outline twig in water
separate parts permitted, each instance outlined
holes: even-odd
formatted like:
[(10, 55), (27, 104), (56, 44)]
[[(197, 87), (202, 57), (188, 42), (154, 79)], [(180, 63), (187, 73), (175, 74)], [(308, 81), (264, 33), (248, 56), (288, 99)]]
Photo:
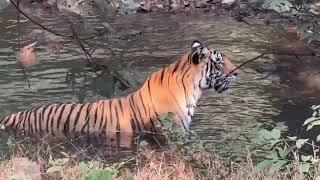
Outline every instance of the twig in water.
[(127, 88), (131, 87), (129, 82), (122, 78), (121, 74), (116, 71), (112, 71), (108, 66), (104, 65), (97, 64), (93, 62), (92, 53), (89, 53), (87, 49), (86, 49), (82, 43), (80, 38), (78, 36), (73, 27), (72, 22), (68, 19), (67, 19), (69, 22), (71, 30), (72, 30), (73, 36), (76, 40), (80, 46), (83, 52), (86, 57), (87, 63), (94, 71), (95, 73), (98, 68), (105, 70), (106, 70), (118, 81)]

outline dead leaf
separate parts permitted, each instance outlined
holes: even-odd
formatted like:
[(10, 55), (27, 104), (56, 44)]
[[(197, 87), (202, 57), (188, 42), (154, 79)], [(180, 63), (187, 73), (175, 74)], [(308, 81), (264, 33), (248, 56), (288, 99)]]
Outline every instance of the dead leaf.
[(310, 10), (309, 11), (314, 14), (317, 15), (319, 15), (320, 13), (320, 2), (310, 5), (309, 9), (310, 7)]
[(24, 68), (29, 68), (39, 63), (39, 62), (36, 57), (34, 50), (34, 46), (38, 43), (36, 42), (33, 43), (28, 45), (22, 48), (19, 53), (17, 57), (17, 59), (21, 64)]

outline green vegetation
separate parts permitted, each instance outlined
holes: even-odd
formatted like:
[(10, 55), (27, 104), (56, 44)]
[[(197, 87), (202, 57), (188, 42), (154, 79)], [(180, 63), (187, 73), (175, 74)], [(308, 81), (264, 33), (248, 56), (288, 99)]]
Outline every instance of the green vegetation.
[(297, 25), (296, 30), (300, 37), (300, 39), (305, 40), (309, 43), (313, 41), (320, 41), (320, 23), (319, 25), (320, 17), (320, 13), (319, 2), (316, 6), (315, 4), (320, 1), (304, 0), (249, 0), (249, 4), (260, 7), (264, 9), (273, 10), (277, 12), (281, 15), (286, 17), (290, 17)]
[[(293, 174), (297, 169), (294, 169), (293, 166), (299, 166), (298, 172), (310, 178), (316, 177), (318, 179), (320, 178), (319, 173), (319, 168), (320, 158), (318, 153), (319, 151), (319, 146), (315, 145), (320, 141), (320, 134), (317, 135), (316, 140), (312, 140), (309, 138), (302, 138), (281, 135), (281, 131), (277, 129), (273, 129), (270, 131), (264, 129), (260, 131), (258, 136), (254, 140), (255, 143), (266, 148), (267, 156), (266, 154), (266, 159), (257, 164), (254, 170), (256, 172), (263, 171), (261, 170), (269, 169), (269, 174), (273, 174), (279, 171), (289, 174)], [(303, 126), (307, 126), (307, 131), (311, 130), (320, 125), (320, 106), (319, 105), (315, 106), (312, 106), (313, 112), (312, 117), (308, 118), (304, 123)]]

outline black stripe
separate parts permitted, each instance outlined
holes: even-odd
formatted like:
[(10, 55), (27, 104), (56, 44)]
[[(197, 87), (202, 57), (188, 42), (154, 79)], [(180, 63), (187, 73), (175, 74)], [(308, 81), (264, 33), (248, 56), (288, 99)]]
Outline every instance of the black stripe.
[(182, 79), (181, 79), (184, 91), (186, 101), (186, 105), (190, 104), (189, 103), (189, 97), (188, 96), (186, 87), (184, 83), (185, 76), (190, 69), (190, 65), (187, 70), (186, 70), (182, 76)]
[[(130, 121), (133, 133), (134, 132), (136, 132), (136, 128), (135, 123), (132, 117), (131, 116)], [(131, 115), (131, 112), (130, 113)]]
[(181, 59), (177, 62), (176, 63), (172, 72), (172, 74), (176, 72), (176, 71), (180, 65), (180, 64), (182, 61), (182, 59)]
[(14, 130), (15, 128), (17, 130), (19, 125), (20, 125), (23, 120), (23, 119), (25, 116), (26, 111), (23, 111), (19, 118), (19, 122), (15, 124), (17, 125), (15, 126)]
[(49, 132), (49, 127), (50, 117), (52, 113), (53, 107), (55, 107), (55, 105), (49, 105), (51, 106), (49, 112), (48, 111), (48, 116), (46, 120), (45, 119), (46, 127), (46, 132)]
[(143, 119), (141, 113), (140, 106), (139, 108), (138, 102), (133, 102), (133, 103), (136, 108), (137, 114), (138, 112), (139, 120), (137, 121), (141, 122), (143, 128), (144, 128), (144, 124)]
[(152, 118), (150, 116), (150, 120), (151, 126), (150, 125), (151, 132), (152, 130), (154, 134), (155, 132), (155, 125)]
[(104, 100), (101, 104), (102, 108), (100, 109), (102, 109), (100, 122), (99, 127), (99, 132), (102, 132), (102, 128), (101, 130), (102, 126), (103, 128), (102, 124), (104, 120), (106, 121), (106, 118), (105, 120), (104, 117)]
[(42, 107), (38, 107), (33, 110), (34, 119), (33, 123), (30, 123), (34, 126), (33, 129), (31, 125), (31, 133), (32, 133), (34, 132), (32, 131), (37, 132), (37, 122), (38, 118), (37, 120), (38, 110)]
[(8, 116), (3, 120), (1, 124), (4, 124), (2, 125), (7, 126), (7, 124), (12, 115), (11, 115), (9, 116)]
[(136, 123), (137, 125), (139, 133), (141, 130), (140, 123), (139, 125), (139, 120), (137, 119), (135, 111), (136, 111), (134, 106), (133, 103), (133, 96), (132, 94), (129, 98), (129, 104), (133, 114), (134, 118), (135, 125)]
[(33, 124), (33, 123), (35, 120), (35, 117), (32, 122), (31, 120), (31, 117), (34, 117), (35, 115), (34, 111), (33, 110), (30, 114), (30, 118), (28, 120), (29, 126), (29, 130), (31, 130), (27, 132), (32, 134), (33, 130), (33, 126), (32, 128)]
[[(111, 127), (113, 124), (112, 109), (111, 110), (112, 106), (112, 101), (114, 100), (110, 100), (108, 106), (109, 104), (109, 108), (110, 118), (109, 120), (110, 122)], [(108, 114), (107, 113), (107, 115), (108, 115)]]
[[(43, 120), (45, 123), (46, 119), (45, 120), (44, 116), (49, 106), (45, 106), (43, 110), (42, 111), (41, 124), (42, 125)], [(44, 128), (43, 130), (41, 126), (41, 132), (45, 131), (44, 130)]]
[(98, 114), (98, 111), (99, 105), (97, 101), (97, 106), (95, 111), (94, 118), (93, 127), (95, 128), (97, 120), (98, 116), (97, 118)]
[(81, 134), (84, 133), (84, 130), (87, 125), (87, 129), (88, 131), (87, 132), (89, 133), (89, 127), (90, 115), (90, 111), (92, 107), (92, 104), (88, 104), (90, 105), (87, 107), (87, 111), (84, 121), (85, 119), (85, 123), (81, 129)]
[(150, 82), (151, 76), (150, 79), (148, 81), (148, 90), (150, 98), (154, 111), (157, 117), (158, 116), (159, 116), (155, 109), (152, 98), (150, 87)]
[[(186, 63), (185, 61), (181, 68), (182, 71), (187, 65), (188, 65), (190, 64), (186, 61)], [(189, 67), (190, 67), (190, 66), (189, 65)]]
[[(172, 96), (174, 99), (176, 103), (176, 104), (178, 107), (180, 111), (181, 113), (182, 111), (182, 113), (185, 118), (183, 119), (186, 119), (186, 117), (183, 111), (182, 110), (182, 109), (179, 104), (173, 93), (170, 91), (169, 91)], [(178, 115), (180, 119), (180, 121), (181, 121), (184, 128), (185, 129), (187, 129), (184, 123), (184, 121), (181, 117), (179, 113), (175, 114)]]
[[(36, 114), (38, 121), (38, 127), (36, 124), (36, 128), (38, 132), (41, 130), (41, 120), (42, 110), (40, 111)], [(41, 108), (40, 107), (40, 109), (41, 109)]]
[(67, 105), (68, 104), (63, 104), (62, 106), (62, 110), (61, 108), (60, 113), (58, 117), (56, 126), (57, 130), (59, 130), (59, 126), (63, 115), (65, 109)]
[[(106, 135), (107, 129), (107, 124), (108, 120), (107, 113), (108, 111), (105, 112), (105, 102), (103, 102), (103, 105), (102, 118), (100, 118), (104, 121), (101, 121), (101, 123), (105, 122), (104, 123), (101, 127), (102, 128), (101, 133), (105, 135)], [(103, 118), (104, 116), (106, 118), (104, 119)]]
[(141, 91), (139, 91), (139, 95), (143, 108), (143, 109), (145, 113), (146, 117), (148, 117), (145, 104), (144, 103), (142, 96)]
[(57, 104), (56, 107), (55, 112), (54, 112), (52, 117), (51, 120), (51, 124), (49, 132), (52, 132), (53, 131), (54, 123), (54, 118), (57, 112), (61, 105), (62, 104)]
[(79, 118), (82, 111), (82, 108), (87, 104), (81, 104), (81, 107), (80, 107), (78, 112), (77, 113), (74, 123), (72, 132), (75, 132), (76, 125), (78, 124)]
[(42, 127), (43, 115), (46, 107), (43, 107), (39, 114), (39, 120), (38, 127), (38, 131), (42, 132)]
[(11, 127), (15, 125), (15, 122), (17, 117), (20, 112), (19, 112), (15, 114), (12, 122), (9, 126), (11, 126)]
[(70, 124), (68, 123), (70, 123), (70, 119), (74, 109), (78, 106), (76, 105), (81, 105), (79, 104), (72, 104), (70, 108), (70, 111), (68, 115), (64, 124), (64, 126), (63, 133), (66, 134), (68, 133)]
[[(107, 129), (108, 119), (109, 121), (108, 116), (108, 111), (103, 111), (103, 115), (104, 115), (104, 113), (106, 118), (103, 126), (102, 133), (105, 135), (107, 135)], [(110, 109), (110, 103), (112, 102), (108, 101), (107, 101), (109, 104), (109, 112), (111, 112)], [(105, 103), (103, 106), (104, 108)]]
[(162, 84), (164, 76), (165, 68), (163, 68), (161, 72), (160, 83)]
[[(123, 108), (122, 104), (123, 106), (122, 101), (124, 99), (119, 99), (119, 105), (121, 113), (122, 119), (124, 116), (124, 114)], [(119, 127), (117, 127), (120, 133), (120, 123), (118, 121), (118, 125)], [(121, 120), (120, 118), (119, 121)]]
[[(116, 105), (115, 103), (115, 112), (117, 120), (116, 118), (117, 121), (115, 122), (117, 123), (116, 126), (116, 132), (120, 132), (120, 127), (119, 118), (119, 114), (118, 109)], [(114, 100), (116, 101), (114, 102), (118, 102), (120, 105), (119, 101)]]
[(28, 125), (28, 129), (26, 129), (25, 130), (26, 126), (28, 119), (30, 119), (30, 116), (32, 112), (31, 111), (27, 111), (27, 114), (25, 119), (24, 117), (23, 129), (24, 127), (25, 131), (27, 131), (28, 133), (29, 129), (29, 123)]

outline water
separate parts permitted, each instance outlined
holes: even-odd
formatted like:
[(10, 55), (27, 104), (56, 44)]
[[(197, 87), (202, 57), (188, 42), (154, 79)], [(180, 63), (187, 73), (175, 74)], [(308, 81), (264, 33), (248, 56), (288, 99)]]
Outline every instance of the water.
[[(310, 78), (309, 72), (315, 72), (310, 76), (319, 78), (316, 69), (320, 64), (316, 58), (304, 57), (298, 59), (293, 56), (274, 56), (270, 55), (242, 68), (238, 80), (232, 87), (230, 92), (222, 95), (209, 91), (204, 94), (196, 110), (191, 129), (196, 131), (205, 142), (214, 145), (224, 155), (245, 155), (248, 141), (245, 137), (253, 136), (256, 129), (263, 124), (270, 123), (297, 133), (302, 121), (311, 114), (308, 107), (320, 101), (316, 93), (318, 89), (315, 82), (306, 82), (306, 78), (312, 81), (315, 78)], [(137, 89), (150, 73), (176, 60), (184, 53), (188, 51), (192, 41), (196, 39), (227, 54), (234, 64), (238, 65), (245, 61), (258, 55), (272, 45), (273, 40), (284, 38), (276, 32), (272, 26), (251, 26), (236, 21), (229, 17), (224, 16), (198, 15), (191, 15), (165, 14), (137, 14), (129, 16), (113, 17), (110, 22), (117, 32), (106, 39), (96, 39), (91, 43), (99, 45), (94, 55), (96, 59), (122, 73)], [(20, 66), (16, 59), (16, 54), (19, 49), (17, 38), (16, 16), (14, 9), (10, 8), (0, 12), (0, 85), (0, 114), (5, 115), (22, 110), (30, 109), (37, 106), (53, 103), (84, 100), (91, 101), (108, 97), (116, 97), (127, 93), (133, 89), (125, 91), (113, 90), (114, 82), (110, 77), (105, 77), (93, 84), (88, 81), (85, 89), (80, 84), (72, 87), (66, 83), (66, 74), (83, 67), (84, 56), (76, 43), (60, 37), (58, 41), (62, 47), (58, 53), (50, 53), (45, 46), (45, 42), (40, 44), (35, 51), (41, 63), (26, 71), (32, 88), (29, 88), (25, 80)], [(59, 32), (68, 33), (68, 27), (58, 19), (52, 18), (49, 13), (43, 15), (39, 21), (48, 26), (53, 27)], [(21, 25), (22, 44), (28, 43), (28, 35), (33, 29), (40, 29), (30, 22), (24, 20)], [(100, 22), (92, 18), (92, 24), (99, 24)], [(78, 82), (83, 82), (82, 78), (77, 78)], [(129, 35), (124, 33), (129, 31)]]

